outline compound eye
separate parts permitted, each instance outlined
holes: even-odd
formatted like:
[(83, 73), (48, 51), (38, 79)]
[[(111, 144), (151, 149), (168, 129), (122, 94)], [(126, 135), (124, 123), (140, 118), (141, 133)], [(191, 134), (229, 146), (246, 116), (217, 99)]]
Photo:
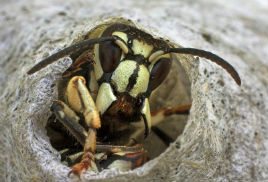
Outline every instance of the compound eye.
[(99, 45), (99, 56), (101, 64), (103, 71), (107, 73), (109, 72), (113, 72), (117, 66), (120, 60), (122, 54), (122, 50), (121, 49), (118, 45), (111, 41), (112, 42), (105, 42)]
[(153, 66), (150, 72), (151, 73), (150, 76), (149, 84), (148, 88), (152, 91), (160, 85), (164, 80), (168, 74), (170, 70), (171, 66), (171, 60), (168, 58), (160, 58)]

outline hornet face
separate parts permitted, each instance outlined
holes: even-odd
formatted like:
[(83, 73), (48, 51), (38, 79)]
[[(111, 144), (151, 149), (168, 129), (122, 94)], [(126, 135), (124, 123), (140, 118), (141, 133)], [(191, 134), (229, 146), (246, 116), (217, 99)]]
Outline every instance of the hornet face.
[(124, 122), (133, 122), (138, 121), (143, 118), (145, 126), (145, 135), (148, 135), (151, 125), (151, 121), (150, 108), (148, 99), (152, 91), (158, 87), (163, 82), (170, 70), (171, 66), (170, 54), (165, 54), (162, 50), (169, 47), (164, 41), (155, 39), (150, 35), (135, 28), (124, 24), (115, 24), (102, 31), (104, 32), (99, 31), (100, 37), (114, 36), (118, 38), (118, 40), (114, 42), (107, 42), (100, 44), (94, 46), (94, 68), (95, 76), (99, 85), (100, 85), (96, 101), (96, 105), (102, 115), (110, 118), (115, 118)]

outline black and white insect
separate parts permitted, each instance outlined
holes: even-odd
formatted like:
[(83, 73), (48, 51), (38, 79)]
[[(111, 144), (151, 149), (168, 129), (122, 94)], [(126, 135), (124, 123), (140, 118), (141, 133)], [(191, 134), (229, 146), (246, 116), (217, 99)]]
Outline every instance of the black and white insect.
[[(59, 96), (57, 100), (53, 102), (51, 109), (57, 119), (74, 137), (83, 148), (83, 154), (80, 161), (73, 166), (70, 173), (80, 175), (83, 171), (97, 168), (95, 164), (96, 161), (103, 161), (103, 166), (114, 165), (115, 162), (122, 161), (117, 164), (128, 168), (126, 169), (132, 169), (140, 166), (147, 161), (146, 152), (141, 144), (141, 140), (147, 137), (150, 132), (151, 127), (155, 124), (156, 117), (162, 117), (173, 114), (189, 113), (190, 106), (179, 106), (166, 110), (160, 110), (156, 113), (152, 114), (150, 110), (149, 98), (154, 90), (164, 81), (170, 70), (173, 63), (172, 54), (188, 54), (205, 58), (219, 65), (227, 71), (239, 86), (241, 81), (239, 76), (235, 69), (226, 61), (213, 53), (202, 50), (191, 48), (179, 48), (165, 40), (154, 37), (145, 31), (138, 28), (131, 21), (119, 18), (102, 24), (89, 31), (83, 38), (83, 40), (60, 51), (52, 55), (40, 62), (27, 72), (32, 74), (63, 57), (70, 56), (73, 61), (72, 65), (64, 72), (58, 88)], [(107, 156), (112, 156), (107, 160), (101, 159), (95, 155), (102, 152)]]

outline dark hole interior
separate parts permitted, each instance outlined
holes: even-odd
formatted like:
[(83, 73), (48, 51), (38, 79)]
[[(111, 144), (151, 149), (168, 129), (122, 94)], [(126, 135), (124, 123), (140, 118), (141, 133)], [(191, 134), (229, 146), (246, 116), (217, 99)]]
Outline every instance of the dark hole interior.
[[(166, 107), (174, 107), (191, 103), (190, 86), (191, 84), (188, 77), (185, 72), (185, 71), (181, 65), (178, 61), (173, 61), (171, 70), (168, 76), (163, 83), (159, 86), (150, 99), (150, 103), (151, 111), (157, 110)], [(183, 131), (187, 121), (188, 115), (186, 114), (184, 115), (174, 115), (166, 117), (165, 119), (154, 128), (152, 128), (152, 132), (149, 137), (145, 141), (144, 145), (147, 150), (149, 154), (150, 160), (158, 156), (165, 151), (165, 150), (169, 145), (170, 142), (174, 142), (177, 138)]]
[[(162, 84), (155, 90), (150, 99), (150, 105), (151, 111), (158, 110), (165, 107), (170, 107), (187, 104), (191, 103), (190, 86), (190, 82), (184, 70), (179, 62), (173, 61), (171, 70), (168, 76)], [(178, 136), (182, 133), (186, 124), (188, 116), (187, 114), (183, 115), (174, 115), (166, 117), (161, 123), (152, 128), (152, 131), (149, 136), (144, 142), (144, 148), (147, 150), (149, 159), (152, 159), (160, 155), (169, 145), (169, 143), (174, 142)], [(55, 116), (52, 115), (48, 120), (46, 127), (47, 134), (53, 147), (60, 152), (62, 162), (68, 166), (71, 166), (80, 161), (82, 154), (83, 148), (76, 140), (63, 126), (60, 122), (56, 120)]]

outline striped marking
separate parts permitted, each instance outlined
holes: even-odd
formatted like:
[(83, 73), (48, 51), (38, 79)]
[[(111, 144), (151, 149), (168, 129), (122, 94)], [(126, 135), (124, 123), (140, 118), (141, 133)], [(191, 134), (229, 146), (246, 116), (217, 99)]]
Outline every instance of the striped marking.
[(106, 110), (107, 110), (112, 103), (113, 102), (117, 99), (115, 95), (114, 95), (111, 87), (110, 84), (106, 83), (104, 83), (100, 86), (96, 101), (96, 106), (102, 115)]
[(148, 57), (153, 49), (153, 46), (146, 43), (142, 41), (140, 41), (136, 39), (134, 39), (132, 45), (132, 49), (134, 53), (134, 54), (138, 55), (138, 54), (142, 55), (146, 58)]
[(131, 96), (136, 97), (137, 97), (137, 95), (141, 93), (145, 93), (147, 91), (149, 80), (150, 75), (148, 69), (143, 65), (139, 65), (139, 69), (138, 74), (136, 78), (136, 82), (132, 89), (131, 88), (130, 94)]
[(136, 67), (134, 71), (133, 70), (133, 74), (129, 77), (129, 81), (126, 89), (126, 92), (130, 92), (132, 88), (133, 88), (137, 81), (138, 73), (140, 69), (139, 65), (137, 64), (136, 63)]
[(99, 44), (96, 44), (94, 47), (94, 58), (95, 64), (93, 64), (94, 66), (94, 70), (96, 79), (98, 80), (102, 77), (103, 73), (103, 70), (100, 62), (99, 53)]
[(136, 62), (131, 60), (127, 60), (122, 62), (121, 62), (116, 69), (113, 74), (111, 78), (112, 83), (113, 83), (116, 88), (118, 92), (125, 92), (127, 89), (127, 85), (128, 87), (129, 80), (131, 76), (134, 72), (136, 68)]

